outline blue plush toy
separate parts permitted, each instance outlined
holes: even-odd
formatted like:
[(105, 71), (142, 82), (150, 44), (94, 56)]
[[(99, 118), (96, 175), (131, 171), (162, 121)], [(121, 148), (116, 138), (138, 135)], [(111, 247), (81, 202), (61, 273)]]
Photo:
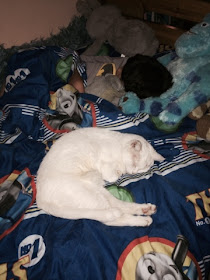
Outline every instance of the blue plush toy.
[(157, 59), (171, 72), (173, 79), (173, 86), (165, 92), (159, 97), (140, 99), (133, 93), (129, 92), (120, 100), (120, 105), (124, 113), (128, 114), (133, 113), (142, 112), (150, 114), (157, 127), (161, 128), (168, 131), (172, 130), (177, 127), (181, 120), (191, 112), (195, 108), (199, 105), (206, 102), (210, 99), (210, 14), (208, 14), (201, 23), (197, 24), (188, 31), (180, 36), (175, 43), (175, 52), (171, 52)]

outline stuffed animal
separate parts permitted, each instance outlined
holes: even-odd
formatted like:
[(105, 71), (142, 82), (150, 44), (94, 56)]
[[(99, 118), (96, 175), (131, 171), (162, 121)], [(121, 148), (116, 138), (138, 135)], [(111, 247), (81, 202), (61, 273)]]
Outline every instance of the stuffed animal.
[[(138, 53), (152, 56), (156, 53), (159, 43), (155, 36), (153, 31), (147, 24), (140, 20), (136, 19), (127, 19), (121, 15), (120, 10), (116, 7), (112, 5), (106, 5), (102, 6), (98, 5), (96, 0), (78, 0), (77, 5), (77, 10), (83, 15), (87, 16), (86, 28), (90, 37), (94, 40), (93, 44), (83, 53), (89, 55), (95, 55), (99, 52), (102, 45), (106, 40), (119, 53), (129, 57), (134, 55)], [(93, 6), (92, 10), (90, 6)]]
[(85, 92), (88, 93), (93, 94), (110, 102), (117, 106), (118, 106), (120, 98), (125, 94), (125, 90), (124, 89), (123, 84), (119, 78), (115, 75), (107, 73), (108, 74), (97, 76), (96, 76), (91, 84), (85, 88)]
[(117, 67), (122, 64), (126, 63), (127, 59), (125, 58), (116, 58), (110, 61), (108, 57), (102, 57), (98, 56), (94, 59), (94, 57), (90, 56), (86, 56), (82, 55), (81, 58), (86, 62), (87, 72), (87, 85), (85, 88), (85, 92), (91, 94), (95, 95), (112, 103), (117, 106), (118, 106), (120, 98), (125, 95), (124, 85), (120, 79), (117, 74)]
[[(124, 113), (130, 113), (131, 108), (133, 103), (132, 98), (135, 98), (135, 108), (135, 112), (142, 112), (150, 114), (153, 118), (152, 119), (158, 128), (160, 128), (166, 131), (171, 131), (177, 128), (182, 119), (188, 115), (192, 110), (201, 104), (207, 102), (210, 98), (210, 18), (210, 14), (207, 14), (204, 18), (203, 22), (197, 24), (188, 31), (180, 36), (175, 43), (175, 52), (171, 52), (159, 58), (159, 61), (168, 68), (173, 77), (173, 86), (165, 92), (160, 97), (154, 98), (149, 97), (145, 99), (137, 100), (134, 95), (126, 94), (120, 101), (120, 105)], [(132, 114), (134, 111), (132, 107)]]
[(205, 140), (210, 141), (210, 101), (209, 99), (206, 103), (202, 104), (194, 109), (188, 116), (189, 117), (197, 121), (196, 124), (196, 129), (198, 136), (199, 136)]
[(140, 100), (136, 93), (130, 92), (126, 92), (124, 96), (121, 99), (120, 97), (119, 105), (120, 109), (126, 114), (133, 114), (139, 112), (139, 111)]

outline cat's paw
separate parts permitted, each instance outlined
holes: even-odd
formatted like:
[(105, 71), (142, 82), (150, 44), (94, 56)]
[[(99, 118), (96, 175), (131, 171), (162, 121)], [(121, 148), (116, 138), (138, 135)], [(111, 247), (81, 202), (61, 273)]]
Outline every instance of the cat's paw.
[(140, 226), (150, 226), (152, 224), (153, 220), (150, 216), (146, 216), (141, 218), (144, 218), (144, 221), (143, 219)]
[(142, 209), (142, 214), (148, 216), (152, 215), (152, 214), (156, 213), (157, 209), (156, 205), (149, 203), (147, 204), (146, 204), (142, 207), (141, 211)]
[(122, 174), (123, 173), (119, 170), (121, 169), (114, 168), (113, 169), (111, 165), (109, 164), (111, 163), (103, 163), (103, 167), (101, 171), (102, 178), (106, 181), (111, 182), (116, 182)]
[(112, 208), (112, 209), (106, 211), (105, 216), (106, 214), (106, 220), (108, 221), (112, 221), (116, 219), (117, 219), (123, 215), (121, 214), (123, 214), (121, 210), (116, 208)]
[(109, 178), (109, 182), (116, 182), (119, 178), (121, 175), (120, 173), (120, 175), (116, 172), (117, 173), (112, 172), (114, 173), (110, 174)]
[(135, 226), (146, 227), (150, 225), (153, 221), (151, 217), (149, 216), (135, 216), (128, 214), (123, 214), (123, 215), (116, 219), (111, 221), (107, 221), (106, 224), (110, 226)]

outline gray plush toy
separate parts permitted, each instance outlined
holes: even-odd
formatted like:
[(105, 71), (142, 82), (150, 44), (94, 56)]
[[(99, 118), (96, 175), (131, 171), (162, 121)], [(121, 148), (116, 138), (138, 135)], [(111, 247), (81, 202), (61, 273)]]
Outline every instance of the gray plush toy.
[(124, 87), (122, 82), (118, 77), (118, 76), (111, 74), (107, 73), (109, 74), (98, 76), (96, 76), (91, 84), (85, 88), (85, 92), (88, 93), (93, 94), (110, 102), (117, 106), (118, 106), (120, 98), (125, 95), (125, 92)]
[(143, 21), (135, 19), (127, 19), (121, 15), (120, 10), (116, 7), (112, 5), (108, 5), (100, 6), (100, 3), (96, 0), (77, 0), (77, 9), (82, 15), (86, 16), (87, 20), (86, 24), (86, 28), (90, 37), (94, 40), (93, 44), (86, 50), (84, 54), (89, 55), (96, 55), (99, 51), (103, 43), (106, 41), (120, 53), (125, 55), (129, 57), (134, 55), (138, 53), (151, 56), (155, 54), (159, 44), (156, 38), (152, 29), (146, 24)]

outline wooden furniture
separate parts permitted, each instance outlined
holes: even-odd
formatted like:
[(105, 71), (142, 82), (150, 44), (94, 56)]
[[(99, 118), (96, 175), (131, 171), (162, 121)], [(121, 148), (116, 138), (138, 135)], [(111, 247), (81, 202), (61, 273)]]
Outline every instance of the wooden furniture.
[[(129, 17), (138, 18), (143, 20), (146, 12), (154, 12), (159, 14), (166, 15), (170, 16), (179, 20), (184, 20), (189, 22), (193, 25), (201, 21), (206, 14), (210, 12), (210, 2), (202, 0), (139, 0), (105, 0), (101, 2), (104, 4), (113, 4), (120, 8), (122, 14)], [(184, 32), (189, 28), (180, 27), (152, 22), (146, 22), (152, 27), (155, 32), (156, 36), (161, 44), (168, 44), (173, 46), (177, 38)]]

